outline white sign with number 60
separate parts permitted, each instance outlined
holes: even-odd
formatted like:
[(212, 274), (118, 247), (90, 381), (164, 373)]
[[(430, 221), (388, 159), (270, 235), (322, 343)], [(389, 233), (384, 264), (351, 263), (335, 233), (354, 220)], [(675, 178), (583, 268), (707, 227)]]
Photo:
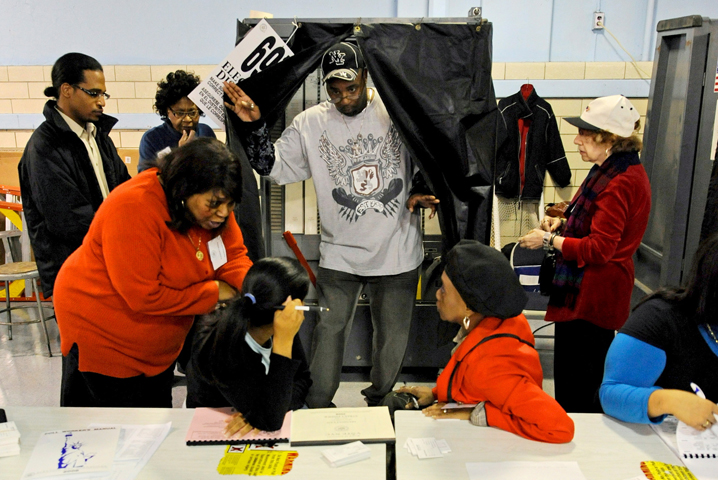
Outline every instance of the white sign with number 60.
[(214, 69), (208, 78), (204, 79), (200, 85), (187, 96), (214, 122), (224, 130), (225, 113), (223, 99), (223, 81), (237, 83), (241, 80), (249, 77), (293, 55), (292, 51), (276, 33), (265, 19), (262, 19), (243, 39), (227, 57)]

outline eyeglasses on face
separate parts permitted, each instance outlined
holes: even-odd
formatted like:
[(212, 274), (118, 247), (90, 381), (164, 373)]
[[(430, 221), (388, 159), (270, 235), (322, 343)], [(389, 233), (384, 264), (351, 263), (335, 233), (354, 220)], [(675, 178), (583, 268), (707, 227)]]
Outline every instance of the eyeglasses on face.
[(327, 93), (329, 97), (329, 102), (333, 104), (339, 103), (345, 98), (351, 101), (359, 99), (364, 89), (362, 86), (355, 91), (344, 94), (338, 92), (334, 92), (327, 88)]
[(194, 119), (200, 116), (200, 112), (196, 109), (184, 111), (176, 111), (171, 108), (168, 107), (168, 110), (172, 112), (176, 117), (181, 119), (185, 117), (189, 117), (193, 119)]
[(71, 85), (75, 88), (79, 89), (85, 93), (89, 96), (93, 98), (97, 98), (99, 96), (103, 96), (106, 100), (110, 98), (110, 94), (101, 91), (95, 90), (88, 90), (78, 85)]

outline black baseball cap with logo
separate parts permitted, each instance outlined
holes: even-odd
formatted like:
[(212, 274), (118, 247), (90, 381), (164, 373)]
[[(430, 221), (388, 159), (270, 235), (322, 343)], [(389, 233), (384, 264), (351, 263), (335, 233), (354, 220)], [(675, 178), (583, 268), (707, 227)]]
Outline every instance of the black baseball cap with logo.
[(365, 69), (365, 64), (362, 53), (357, 46), (347, 42), (341, 42), (333, 46), (325, 53), (321, 64), (322, 74), (322, 78), (325, 83), (328, 79), (336, 78), (347, 81), (352, 81), (356, 79), (360, 69)]

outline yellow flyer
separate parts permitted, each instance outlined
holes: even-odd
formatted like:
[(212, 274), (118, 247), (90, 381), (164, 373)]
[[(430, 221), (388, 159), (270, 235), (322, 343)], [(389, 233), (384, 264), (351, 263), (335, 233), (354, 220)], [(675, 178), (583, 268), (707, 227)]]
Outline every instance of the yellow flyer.
[(689, 469), (684, 466), (678, 466), (655, 461), (648, 461), (644, 462), (641, 462), (641, 469), (648, 480), (697, 480), (695, 476), (691, 473)]
[(224, 475), (272, 476), (277, 476), (286, 474), (291, 471), (294, 459), (298, 457), (298, 452), (294, 451), (278, 450), (266, 450), (250, 448), (248, 445), (234, 445), (227, 448), (225, 455), (220, 461), (217, 470), (219, 474)]

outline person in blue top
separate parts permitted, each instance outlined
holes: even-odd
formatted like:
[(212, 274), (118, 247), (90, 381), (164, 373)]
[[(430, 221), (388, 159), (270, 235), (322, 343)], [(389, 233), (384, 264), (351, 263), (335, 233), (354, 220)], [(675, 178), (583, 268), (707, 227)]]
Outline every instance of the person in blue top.
[[(699, 248), (685, 286), (660, 289), (642, 301), (635, 309), (612, 343), (606, 358), (604, 378), (600, 390), (600, 399), (604, 412), (623, 421), (638, 423), (661, 423), (668, 413), (698, 430), (710, 428), (718, 419), (718, 354), (718, 234), (705, 239)], [(700, 390), (695, 393), (694, 385)]]
[(140, 159), (138, 165), (138, 173), (148, 168), (151, 161), (158, 156), (168, 153), (170, 149), (180, 146), (197, 137), (209, 137), (216, 138), (212, 128), (205, 124), (199, 123), (201, 111), (188, 96), (200, 83), (200, 77), (183, 70), (177, 70), (168, 74), (165, 79), (158, 82), (158, 90), (156, 94), (154, 108), (164, 121), (162, 125), (149, 129), (142, 137), (139, 148)]

